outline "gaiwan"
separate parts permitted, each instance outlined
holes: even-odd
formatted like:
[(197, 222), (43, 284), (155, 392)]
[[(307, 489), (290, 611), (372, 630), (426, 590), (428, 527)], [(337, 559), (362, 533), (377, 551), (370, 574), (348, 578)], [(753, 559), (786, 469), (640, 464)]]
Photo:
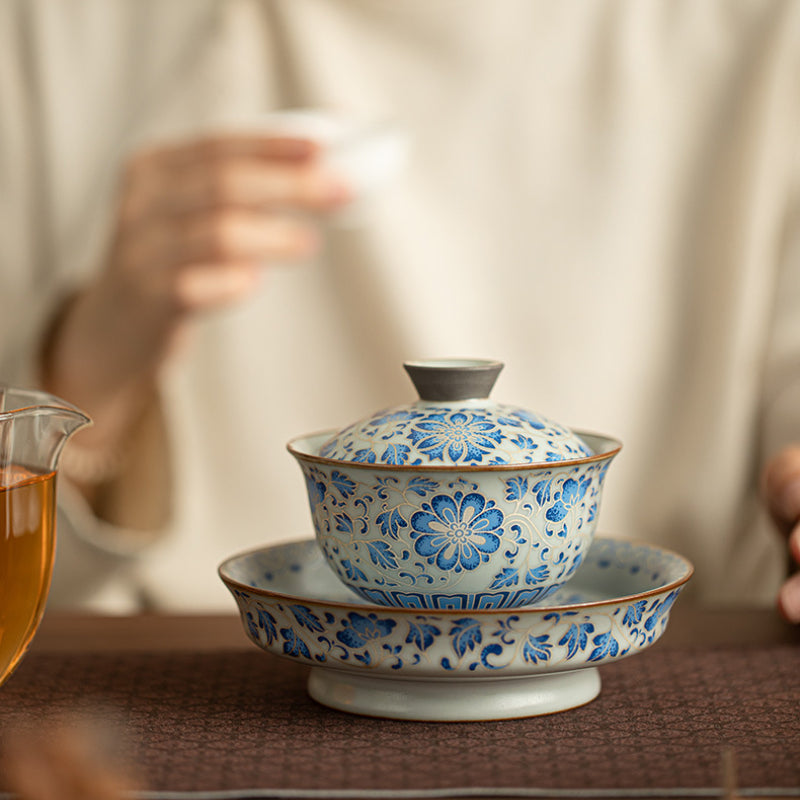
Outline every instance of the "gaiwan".
[(329, 431), (293, 439), (288, 446), (304, 473), (316, 539), (330, 566), (342, 581), (364, 599), (377, 604), (415, 608), (464, 609), (516, 607), (537, 602), (559, 587), (577, 570), (593, 538), (607, 469), (622, 445), (610, 437), (571, 430), (529, 410), (492, 401), (488, 396), (503, 365), (492, 360), (409, 361), (404, 365), (418, 391), (420, 400), (380, 411), (337, 432)]

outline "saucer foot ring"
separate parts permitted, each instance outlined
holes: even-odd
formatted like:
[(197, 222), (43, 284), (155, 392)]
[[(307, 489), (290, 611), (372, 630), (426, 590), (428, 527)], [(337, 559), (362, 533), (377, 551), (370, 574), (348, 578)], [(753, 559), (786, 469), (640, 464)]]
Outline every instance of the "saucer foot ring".
[(312, 668), (308, 681), (308, 690), (311, 697), (321, 704), (341, 711), (368, 716), (419, 721), (474, 721), (519, 718), (554, 713), (577, 707), (593, 700), (600, 693), (599, 671), (593, 667), (571, 671), (514, 678), (460, 679), (403, 679), (368, 676), (337, 669)]

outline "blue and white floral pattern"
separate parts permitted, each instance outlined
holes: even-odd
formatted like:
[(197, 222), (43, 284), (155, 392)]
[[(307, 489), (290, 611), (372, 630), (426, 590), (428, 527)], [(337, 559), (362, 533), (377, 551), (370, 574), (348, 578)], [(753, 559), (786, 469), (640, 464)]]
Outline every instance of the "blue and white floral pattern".
[(409, 431), (409, 438), (412, 444), (426, 455), (430, 462), (447, 463), (480, 463), (484, 457), (492, 453), (503, 440), (504, 436), (500, 426), (485, 413), (443, 410), (428, 414), (425, 418), (414, 422)]
[(415, 608), (493, 608), (522, 606), (541, 600), (570, 577), (579, 566), (594, 534), (603, 483), (613, 452), (577, 463), (561, 462), (521, 468), (455, 471), (418, 468), (373, 468), (369, 463), (335, 464), (296, 452), (306, 479), (312, 519), (321, 549), (339, 578), (363, 598), (374, 603)]
[[(421, 611), (398, 608), (392, 609), (339, 600), (340, 588), (310, 541), (278, 546), (231, 559), (220, 568), (220, 574), (236, 598), (246, 630), (253, 641), (266, 650), (310, 664), (364, 670), (376, 675), (416, 677), (478, 677), (491, 675), (516, 676), (571, 669), (606, 663), (635, 653), (649, 646), (664, 632), (672, 606), (693, 569), (683, 557), (649, 546), (598, 538), (588, 552), (585, 568), (555, 596), (551, 604), (504, 611)], [(613, 585), (618, 597), (608, 593), (607, 587)]]
[(449, 406), (421, 403), (384, 410), (362, 422), (349, 426), (323, 445), (319, 453), (324, 457), (341, 461), (398, 465), (449, 464), (457, 465), (524, 464), (580, 459), (592, 454), (580, 438), (567, 428), (523, 409), (489, 402), (475, 405), (473, 400), (473, 405)]
[(429, 503), (422, 503), (421, 510), (414, 513), (410, 520), (416, 553), (427, 559), (429, 564), (435, 563), (439, 569), (460, 572), (464, 569), (472, 570), (488, 560), (488, 555), (497, 551), (501, 543), (503, 514), (491, 500), (487, 501), (482, 495), (474, 492), (465, 495), (461, 490), (452, 495), (434, 495)]

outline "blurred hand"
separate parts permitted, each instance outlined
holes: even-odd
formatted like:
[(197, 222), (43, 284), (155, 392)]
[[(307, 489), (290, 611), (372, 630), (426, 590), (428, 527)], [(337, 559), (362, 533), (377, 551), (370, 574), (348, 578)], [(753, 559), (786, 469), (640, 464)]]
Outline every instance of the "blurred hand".
[(345, 187), (322, 166), (317, 147), (306, 140), (246, 135), (231, 135), (172, 145), (141, 153), (127, 164), (122, 182), (115, 232), (104, 270), (93, 284), (68, 304), (54, 325), (43, 356), (44, 387), (82, 407), (95, 420), (95, 428), (80, 433), (82, 446), (107, 446), (123, 437), (154, 388), (158, 375), (197, 314), (241, 300), (253, 291), (265, 266), (275, 261), (286, 262), (307, 258), (318, 246), (313, 216), (335, 209), (349, 199)]
[[(765, 469), (762, 482), (764, 498), (771, 515), (779, 529), (787, 537), (790, 556), (796, 564), (800, 564), (800, 445), (794, 445), (786, 448), (770, 461)], [(778, 607), (784, 617), (794, 623), (800, 623), (800, 572), (797, 572), (786, 581), (779, 592)]]
[(116, 760), (105, 752), (107, 748), (99, 742), (97, 732), (82, 724), (59, 723), (24, 734), (14, 731), (5, 731), (2, 769), (4, 788), (20, 800), (123, 800), (137, 787)]

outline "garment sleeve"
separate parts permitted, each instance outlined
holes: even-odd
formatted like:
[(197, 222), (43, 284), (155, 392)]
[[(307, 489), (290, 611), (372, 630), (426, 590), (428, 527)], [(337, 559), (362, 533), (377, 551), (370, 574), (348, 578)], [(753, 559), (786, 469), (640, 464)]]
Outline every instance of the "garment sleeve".
[(153, 535), (145, 536), (139, 531), (129, 531), (103, 521), (90, 508), (82, 496), (69, 481), (60, 480), (58, 488), (56, 556), (48, 604), (50, 608), (114, 611), (128, 613), (139, 610), (138, 596), (131, 572), (139, 558), (146, 552), (153, 540)]
[(141, 610), (135, 578), (137, 564), (155, 544), (167, 535), (172, 512), (172, 462), (161, 402), (156, 397), (140, 421), (133, 444), (126, 454), (121, 470), (112, 480), (98, 488), (92, 508), (65, 473), (59, 474), (56, 533), (57, 539), (56, 559), (49, 601), (52, 607), (127, 612)]
[[(106, 223), (96, 211), (110, 206), (110, 199), (103, 192), (86, 193), (84, 206), (72, 198), (64, 203), (64, 174), (56, 170), (55, 133), (52, 104), (60, 99), (48, 91), (44, 77), (73, 56), (60, 38), (50, 47), (43, 32), (52, 31), (61, 11), (56, 4), (12, 0), (0, 4), (0, 247), (0, 384), (29, 388), (41, 388), (39, 369), (42, 343), (62, 304), (94, 274), (103, 255), (94, 243), (102, 241)], [(57, 551), (49, 605), (71, 607), (98, 605), (100, 597), (136, 596), (128, 577), (138, 560), (165, 532), (169, 516), (169, 452), (159, 401), (155, 397), (120, 472), (99, 489), (97, 506), (91, 508), (65, 474), (58, 474)], [(96, 237), (71, 224), (85, 219), (100, 231)], [(105, 162), (100, 132), (94, 160)], [(120, 610), (133, 610), (128, 601), (128, 608), (116, 600), (112, 604)]]

